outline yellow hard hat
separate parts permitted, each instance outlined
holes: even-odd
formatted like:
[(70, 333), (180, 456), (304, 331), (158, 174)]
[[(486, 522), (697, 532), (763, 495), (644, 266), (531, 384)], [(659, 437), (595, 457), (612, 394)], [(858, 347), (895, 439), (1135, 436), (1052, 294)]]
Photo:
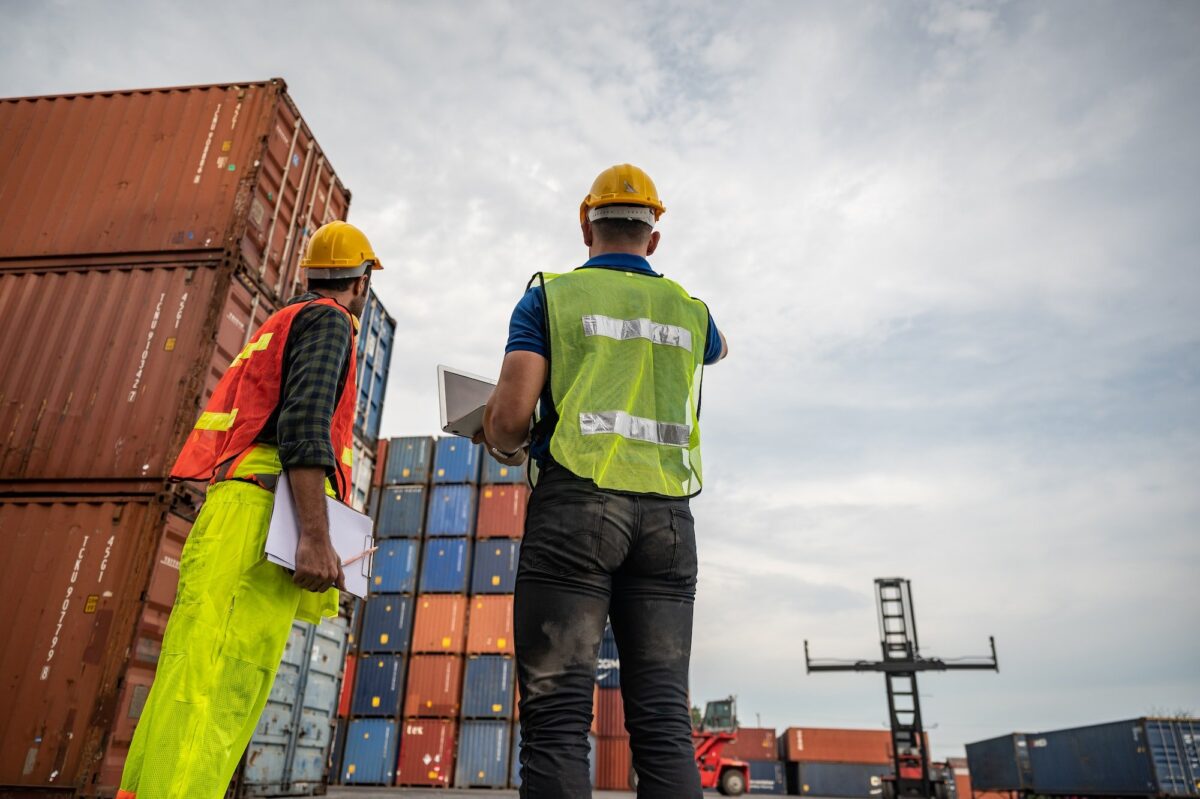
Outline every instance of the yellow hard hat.
[(652, 212), (653, 222), (648, 213), (643, 220), (650, 224), (659, 219), (666, 209), (660, 200), (654, 182), (642, 169), (630, 164), (619, 164), (606, 169), (597, 176), (588, 195), (584, 199), (580, 207), (580, 220), (601, 218), (605, 216), (621, 216), (619, 212), (615, 214), (596, 213), (596, 209), (614, 205), (646, 207)]
[(316, 230), (310, 239), (299, 266), (308, 270), (308, 277), (316, 279), (332, 279), (361, 276), (369, 269), (383, 269), (366, 235), (356, 227), (346, 222), (338, 220), (324, 224)]

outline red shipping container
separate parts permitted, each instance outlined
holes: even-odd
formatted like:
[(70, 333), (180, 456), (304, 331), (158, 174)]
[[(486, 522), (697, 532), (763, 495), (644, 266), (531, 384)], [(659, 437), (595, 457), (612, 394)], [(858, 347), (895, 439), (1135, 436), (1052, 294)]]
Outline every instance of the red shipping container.
[(399, 757), (396, 772), (396, 785), (406, 786), (449, 787), (454, 771), (454, 759), (456, 736), (456, 722), (452, 720), (432, 719), (409, 719), (402, 722)]
[(596, 701), (594, 714), (595, 718), (595, 732), (602, 737), (619, 737), (628, 735), (625, 725), (625, 714), (622, 695), (619, 688), (597, 688)]
[(786, 730), (782, 750), (785, 760), (793, 762), (822, 762), (872, 764), (884, 765), (892, 763), (891, 735), (889, 730), (867, 730), (793, 727)]
[(776, 733), (773, 728), (762, 728), (742, 727), (737, 730), (737, 736), (736, 740), (727, 744), (722, 751), (725, 756), (737, 759), (750, 760), (776, 760), (778, 756), (778, 743)]
[(467, 648), (467, 654), (513, 654), (513, 595), (477, 595), (471, 599)]
[(381, 438), (376, 441), (375, 469), (372, 476), (372, 486), (378, 488), (382, 488), (387, 460), (387, 453), (388, 439)]
[(356, 656), (353, 654), (347, 654), (345, 662), (343, 679), (339, 696), (338, 709), (337, 713), (339, 717), (344, 718), (349, 716), (353, 688), (353, 684), (356, 671)]
[(478, 517), (476, 534), (478, 538), (517, 538), (523, 535), (529, 489), (523, 485), (486, 485), (480, 488)]
[(415, 655), (410, 659), (403, 711), (406, 717), (457, 717), (459, 711), (464, 663), (463, 657), (456, 655)]
[(630, 779), (632, 767), (632, 758), (628, 736), (621, 737), (597, 737), (596, 742), (596, 788), (604, 790), (630, 790)]
[(417, 597), (411, 652), (418, 653), (458, 654), (463, 653), (468, 600), (465, 595), (453, 594), (425, 594)]

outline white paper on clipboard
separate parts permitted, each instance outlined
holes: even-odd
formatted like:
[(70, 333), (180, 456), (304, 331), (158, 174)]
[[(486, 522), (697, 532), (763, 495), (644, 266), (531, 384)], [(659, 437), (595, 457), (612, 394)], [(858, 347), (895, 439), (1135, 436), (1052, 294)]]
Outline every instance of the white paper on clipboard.
[[(292, 494), (286, 472), (280, 474), (275, 493), (275, 500), (264, 552), (270, 561), (291, 570), (295, 570), (295, 554), (299, 539), (299, 531)], [(357, 556), (373, 547), (372, 518), (356, 511), (332, 497), (326, 496), (331, 542), (342, 563)], [(367, 597), (373, 555), (369, 554), (343, 567), (346, 591), (360, 598)]]

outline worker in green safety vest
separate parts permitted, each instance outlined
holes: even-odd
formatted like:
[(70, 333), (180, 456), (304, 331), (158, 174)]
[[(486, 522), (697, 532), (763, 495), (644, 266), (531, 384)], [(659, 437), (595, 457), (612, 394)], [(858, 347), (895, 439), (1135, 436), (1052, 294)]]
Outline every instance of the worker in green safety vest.
[(601, 172), (580, 207), (580, 223), (590, 259), (576, 270), (561, 275), (537, 274), (514, 312), (500, 379), (485, 414), (484, 431), (477, 437), (502, 464), (518, 465), (531, 458), (531, 494), (518, 572), (514, 612), (514, 633), (520, 693), (522, 796), (590, 797), (589, 744), (596, 662), (607, 616), (610, 620), (620, 655), (620, 679), (640, 797), (701, 797), (693, 754), (688, 696), (688, 677), (697, 568), (696, 542), (689, 498), (701, 491), (700, 392), (704, 366), (722, 360), (729, 350), (706, 305), (651, 268), (647, 260), (659, 245), (660, 233), (653, 228), (665, 210), (652, 180), (640, 168), (624, 163)]

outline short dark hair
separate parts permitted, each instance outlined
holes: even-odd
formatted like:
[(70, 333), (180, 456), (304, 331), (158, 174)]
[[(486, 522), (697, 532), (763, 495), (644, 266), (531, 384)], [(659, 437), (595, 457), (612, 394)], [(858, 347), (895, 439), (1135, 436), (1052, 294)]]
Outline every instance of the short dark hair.
[(648, 242), (653, 231), (652, 227), (643, 222), (635, 220), (614, 218), (592, 220), (591, 225), (595, 235), (607, 243), (621, 245), (638, 245)]
[[(307, 284), (307, 288), (311, 291), (342, 292), (351, 289), (354, 284), (362, 275), (353, 277), (330, 279), (308, 279)], [(370, 273), (370, 269), (365, 273), (369, 281)]]

